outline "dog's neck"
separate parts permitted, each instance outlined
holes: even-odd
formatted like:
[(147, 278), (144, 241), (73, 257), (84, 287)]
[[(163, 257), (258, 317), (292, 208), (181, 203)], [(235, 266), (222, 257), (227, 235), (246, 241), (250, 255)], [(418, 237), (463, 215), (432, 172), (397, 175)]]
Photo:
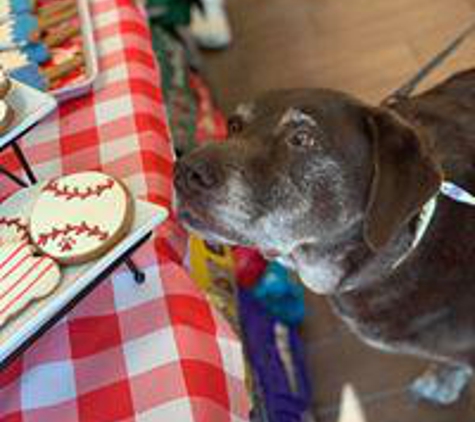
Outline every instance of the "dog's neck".
[[(384, 272), (393, 271), (401, 267), (416, 251), (428, 232), (436, 214), (438, 201), (440, 201), (440, 196), (475, 207), (475, 197), (451, 182), (443, 182), (438, 193), (431, 198), (422, 208), (420, 212), (394, 240), (388, 250), (376, 255), (372, 264), (362, 273), (347, 274), (350, 278), (341, 285), (344, 289), (352, 289), (352, 286), (361, 285), (368, 285), (381, 277), (373, 277)], [(289, 252), (273, 250), (266, 250), (262, 251), (266, 258), (272, 260), (276, 259), (286, 266), (297, 271), (303, 281), (310, 289), (320, 293), (312, 282), (313, 278), (320, 277), (325, 278), (324, 271), (330, 271), (333, 263), (339, 259), (322, 266), (318, 247), (313, 248), (311, 243), (296, 248)], [(343, 244), (338, 247), (340, 257), (348, 257), (358, 250), (352, 250), (351, 245)], [(333, 265), (334, 272), (338, 269), (337, 265)], [(364, 284), (360, 282), (356, 283), (356, 279), (363, 280)], [(335, 275), (328, 273), (328, 277)]]
[(475, 207), (475, 196), (465, 190), (457, 185), (449, 181), (446, 181), (441, 184), (439, 192), (424, 205), (418, 217), (414, 238), (410, 247), (393, 265), (393, 270), (398, 267), (411, 255), (421, 242), (428, 229), (435, 214), (438, 199), (441, 195), (453, 201), (474, 207)]

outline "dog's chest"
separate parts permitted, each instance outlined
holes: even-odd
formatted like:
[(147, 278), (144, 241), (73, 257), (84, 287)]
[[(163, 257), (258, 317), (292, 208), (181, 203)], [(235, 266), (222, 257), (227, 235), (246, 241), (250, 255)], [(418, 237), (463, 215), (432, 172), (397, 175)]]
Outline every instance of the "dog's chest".
[(371, 295), (359, 296), (344, 294), (331, 297), (330, 301), (335, 311), (343, 320), (350, 329), (369, 344), (380, 349), (389, 351), (399, 347), (395, 345), (398, 345), (409, 337), (410, 321), (416, 316), (407, 317), (398, 313), (398, 302), (401, 302), (397, 298), (384, 295)]

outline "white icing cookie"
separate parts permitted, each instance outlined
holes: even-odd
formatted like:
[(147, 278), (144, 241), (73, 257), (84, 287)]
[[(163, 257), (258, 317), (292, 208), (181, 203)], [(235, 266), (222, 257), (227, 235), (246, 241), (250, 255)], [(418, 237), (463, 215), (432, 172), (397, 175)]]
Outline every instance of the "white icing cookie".
[(26, 241), (19, 243), (11, 243), (0, 246), (0, 327), (4, 325), (11, 317), (19, 313), (27, 307), (33, 301), (43, 298), (51, 293), (59, 284), (61, 280), (61, 274), (58, 266), (50, 257), (35, 257), (32, 255), (33, 249)]
[(4, 100), (0, 100), (0, 136), (4, 134), (9, 130), (12, 125), (14, 121), (15, 115), (13, 110)]
[(44, 253), (64, 264), (79, 264), (98, 257), (107, 251), (125, 236), (130, 227), (133, 216), (133, 204), (129, 194), (122, 184), (110, 176), (97, 172), (87, 172), (74, 174), (53, 180), (44, 186), (31, 214), (30, 221), (30, 233), (33, 243)]
[(8, 77), (8, 76), (2, 67), (0, 67), (0, 99), (2, 99), (7, 95), (10, 90), (11, 87), (11, 83)]
[(0, 122), (4, 121), (7, 116), (8, 112), (8, 104), (4, 101), (0, 101)]
[[(28, 59), (26, 55), (17, 50), (9, 50), (5, 51), (0, 51), (0, 62), (6, 70), (11, 70), (19, 68), (28, 65)], [(2, 39), (1, 34), (0, 35), (0, 39)]]
[(2, 212), (5, 210), (0, 210), (0, 246), (6, 243), (18, 242), (25, 241), (29, 241), (28, 224), (28, 220), (24, 216), (20, 215), (10, 215), (6, 212)]

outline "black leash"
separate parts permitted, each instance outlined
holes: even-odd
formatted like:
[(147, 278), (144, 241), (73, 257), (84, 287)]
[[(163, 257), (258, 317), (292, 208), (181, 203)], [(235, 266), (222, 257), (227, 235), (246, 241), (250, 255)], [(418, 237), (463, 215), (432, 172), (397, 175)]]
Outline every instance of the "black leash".
[(447, 46), (426, 63), (417, 73), (404, 84), (388, 96), (383, 102), (383, 104), (390, 104), (404, 98), (408, 98), (417, 87), (427, 76), (447, 59), (451, 55), (456, 52), (461, 45), (475, 30), (475, 22), (473, 22), (455, 38), (449, 42)]

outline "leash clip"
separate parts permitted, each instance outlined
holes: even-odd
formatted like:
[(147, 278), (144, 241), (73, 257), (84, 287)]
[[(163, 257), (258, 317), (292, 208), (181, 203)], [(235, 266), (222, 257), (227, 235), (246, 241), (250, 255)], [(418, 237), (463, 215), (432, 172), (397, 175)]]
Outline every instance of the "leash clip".
[(441, 186), (440, 192), (445, 196), (457, 202), (472, 206), (475, 206), (475, 196), (468, 192), (462, 188), (454, 184), (455, 183), (444, 181)]

